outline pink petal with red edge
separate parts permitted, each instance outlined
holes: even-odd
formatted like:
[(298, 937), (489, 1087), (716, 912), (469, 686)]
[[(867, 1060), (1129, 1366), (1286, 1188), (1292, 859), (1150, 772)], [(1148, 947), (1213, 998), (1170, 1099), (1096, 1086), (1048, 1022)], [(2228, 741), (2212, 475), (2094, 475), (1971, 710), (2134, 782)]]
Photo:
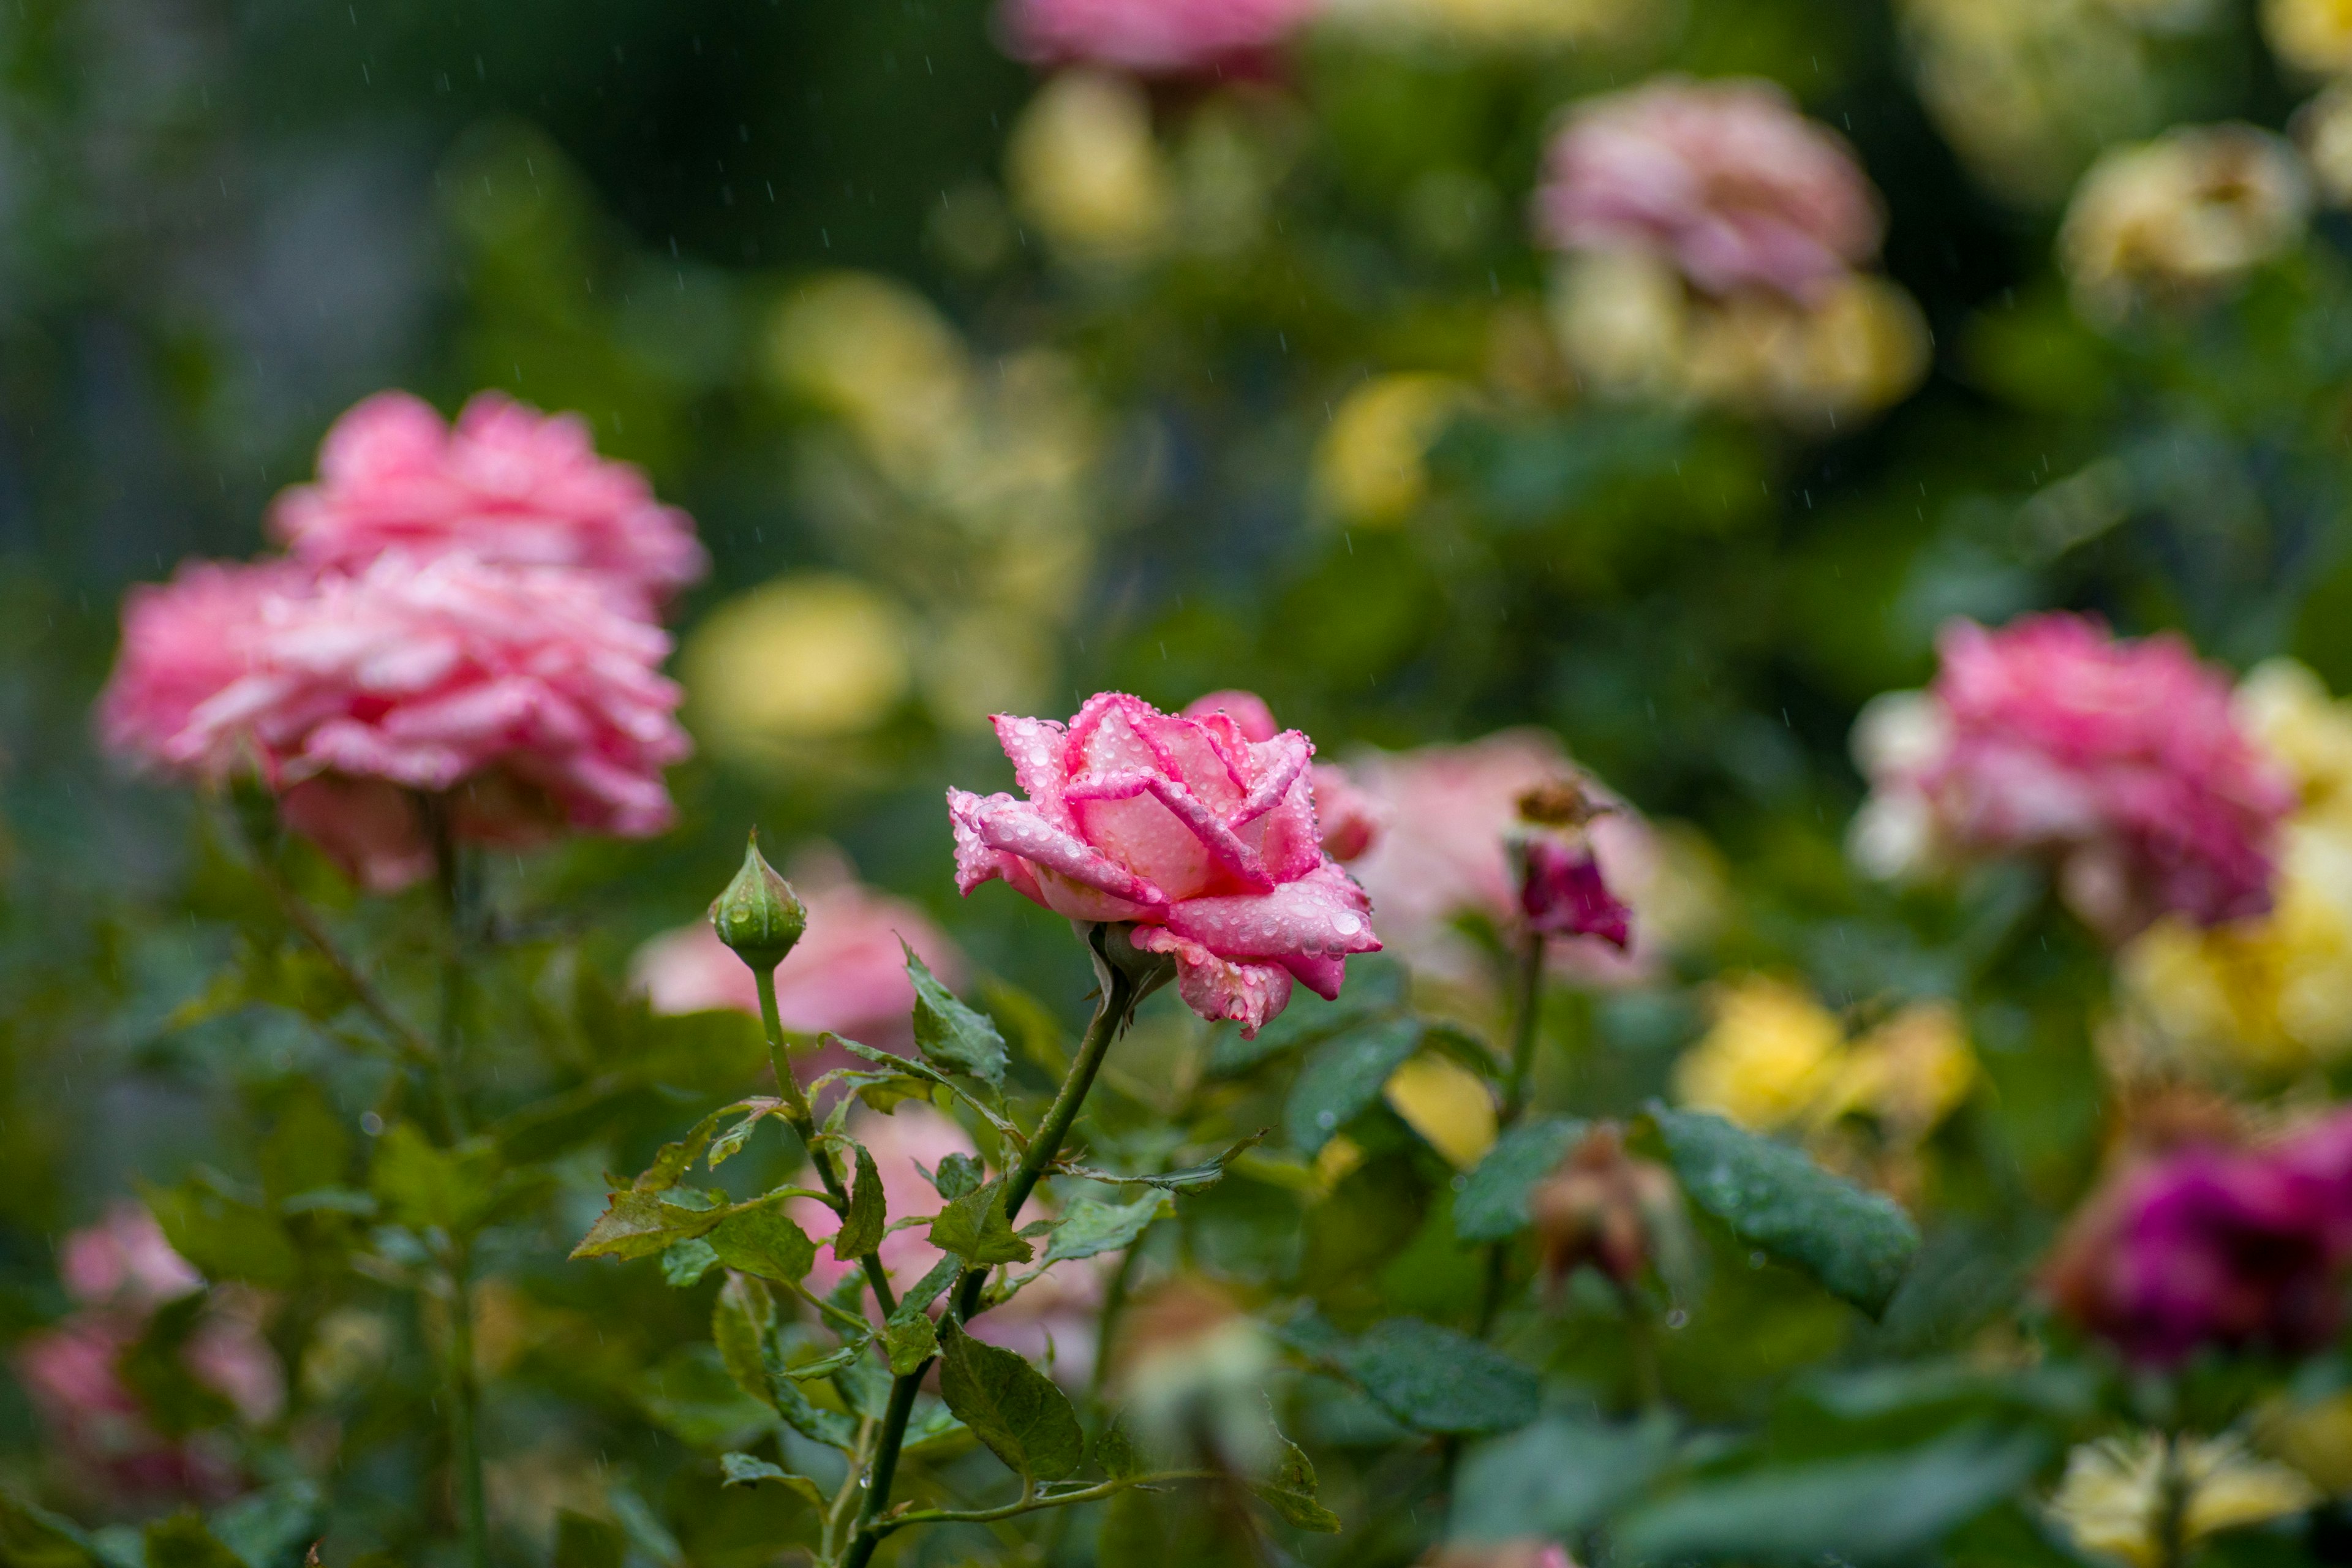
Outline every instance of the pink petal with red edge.
[[(1008, 858), (987, 844), (980, 832), (980, 816), (990, 803), (969, 792), (950, 788), (946, 796), (954, 841), (959, 892), (968, 897), (975, 889), (999, 877), (1010, 881)], [(999, 794), (992, 801), (1009, 803), (1013, 797)], [(1035, 897), (1033, 879), (1029, 896)]]
[[(1088, 808), (1096, 803), (1129, 801), (1147, 795), (1162, 806), (1213, 860), (1246, 886), (1264, 890), (1275, 886), (1259, 854), (1233, 832), (1225, 823), (1178, 784), (1163, 776), (1140, 773), (1103, 777), (1070, 786), (1066, 795), (1088, 828), (1088, 837), (1109, 850), (1133, 850), (1123, 856), (1172, 891), (1203, 885), (1202, 862), (1192, 847), (1172, 846), (1157, 837), (1162, 827), (1156, 815), (1145, 813), (1106, 815)], [(1098, 820), (1112, 831), (1110, 838), (1092, 830)], [(1137, 835), (1151, 835), (1148, 842)]]
[(1379, 951), (1381, 944), (1370, 927), (1369, 900), (1349, 876), (1335, 865), (1327, 863), (1308, 876), (1279, 886), (1268, 894), (1195, 899), (1176, 903), (1167, 912), (1171, 930), (1224, 956), (1283, 958), (1304, 954), (1339, 955)]
[(1067, 734), (1068, 772), (1074, 778), (1094, 774), (1157, 771), (1162, 761), (1145, 739), (1136, 721), (1158, 711), (1138, 699), (1123, 693), (1104, 692), (1088, 699), (1070, 724)]
[(1255, 819), (1283, 802), (1296, 781), (1305, 774), (1315, 751), (1310, 742), (1298, 731), (1287, 731), (1267, 742), (1253, 745), (1251, 752), (1252, 781), (1248, 797), (1233, 819), (1236, 826)]
[(1010, 715), (997, 715), (992, 720), (1002, 747), (1013, 766), (1018, 785), (1045, 816), (1062, 826), (1071, 826), (1060, 798), (1069, 774), (1066, 761), (1067, 738), (1062, 725), (1053, 721)]
[(1054, 871), (1074, 882), (1147, 908), (1165, 907), (1169, 900), (1152, 882), (1109, 859), (1081, 838), (1051, 822), (1029, 803), (1001, 794), (975, 802), (969, 815), (977, 839), (988, 847), (1032, 862), (1038, 869)]
[(1327, 1000), (1337, 1000), (1346, 975), (1346, 959), (1337, 956), (1299, 954), (1286, 956), (1280, 962), (1296, 979)]
[(1239, 1023), (1244, 1038), (1251, 1038), (1287, 1005), (1292, 987), (1291, 976), (1284, 968), (1270, 964), (1229, 963), (1202, 946), (1162, 928), (1142, 926), (1130, 934), (1133, 944), (1141, 950), (1170, 954), (1176, 959), (1180, 996), (1199, 1016), (1212, 1022), (1231, 1021)]
[(1297, 777), (1276, 806), (1257, 818), (1244, 832), (1256, 841), (1268, 871), (1277, 882), (1292, 881), (1312, 874), (1325, 860), (1310, 769)]
[(1164, 770), (1222, 819), (1243, 804), (1247, 787), (1245, 770), (1236, 765), (1244, 752), (1222, 750), (1209, 728), (1191, 719), (1155, 713), (1137, 721), (1160, 758)]

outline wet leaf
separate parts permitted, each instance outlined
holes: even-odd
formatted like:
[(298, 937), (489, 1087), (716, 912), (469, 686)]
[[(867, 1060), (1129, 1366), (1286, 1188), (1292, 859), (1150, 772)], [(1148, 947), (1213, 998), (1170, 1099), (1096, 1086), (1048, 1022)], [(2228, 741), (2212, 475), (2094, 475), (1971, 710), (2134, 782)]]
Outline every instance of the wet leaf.
[(829, 1501), (815, 1481), (809, 1478), (791, 1472), (773, 1463), (742, 1452), (730, 1452), (720, 1455), (719, 1463), (725, 1487), (755, 1486), (761, 1481), (772, 1481), (782, 1484), (819, 1510), (825, 1508)]
[(1017, 1236), (1003, 1212), (1001, 1182), (992, 1182), (953, 1201), (933, 1220), (928, 1235), (932, 1247), (962, 1258), (973, 1267), (992, 1267), (1001, 1263), (1027, 1262), (1035, 1255), (1032, 1245)]
[(942, 1334), (940, 1391), (950, 1410), (1009, 1468), (1034, 1482), (1054, 1481), (1070, 1474), (1081, 1461), (1086, 1445), (1076, 1413), (1057, 1385), (1019, 1354), (972, 1339), (950, 1320)]
[(1378, 1101), (1390, 1075), (1418, 1048), (1422, 1029), (1416, 1020), (1397, 1017), (1329, 1039), (1314, 1051), (1294, 1082), (1284, 1109), (1284, 1129), (1292, 1145), (1309, 1157), (1318, 1152), (1337, 1132)]
[(1108, 1205), (1082, 1197), (1072, 1204), (1053, 1233), (1045, 1258), (1046, 1263), (1087, 1258), (1133, 1246), (1153, 1221), (1173, 1213), (1173, 1204), (1167, 1196), (1154, 1193), (1128, 1205)]
[(1532, 1421), (1539, 1406), (1537, 1376), (1526, 1366), (1479, 1341), (1419, 1318), (1399, 1317), (1381, 1322), (1339, 1352), (1339, 1361), (1371, 1398), (1397, 1420), (1423, 1433), (1462, 1435), (1510, 1430)]
[(905, 948), (907, 972), (916, 992), (912, 1027), (918, 1047), (925, 1058), (947, 1070), (969, 1074), (994, 1087), (1002, 1084), (1008, 1059), (1006, 1045), (992, 1021), (959, 1000), (935, 978), (909, 946)]
[(1310, 1460), (1296, 1444), (1284, 1440), (1284, 1455), (1272, 1478), (1253, 1483), (1252, 1489), (1282, 1520), (1298, 1529), (1319, 1533), (1339, 1533), (1342, 1527), (1340, 1520), (1318, 1501), (1317, 1475)]
[(1528, 1198), (1536, 1184), (1550, 1173), (1582, 1137), (1590, 1124), (1579, 1119), (1544, 1118), (1507, 1130), (1470, 1174), (1454, 1204), (1454, 1234), (1465, 1241), (1480, 1242), (1503, 1240), (1528, 1226)]

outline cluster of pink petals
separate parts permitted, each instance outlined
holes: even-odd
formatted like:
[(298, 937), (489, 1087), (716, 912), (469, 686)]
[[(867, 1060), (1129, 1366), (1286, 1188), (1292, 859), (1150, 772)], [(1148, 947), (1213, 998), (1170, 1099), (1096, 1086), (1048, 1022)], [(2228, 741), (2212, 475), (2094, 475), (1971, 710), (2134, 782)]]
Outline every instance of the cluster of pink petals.
[[(780, 1020), (787, 1030), (809, 1034), (829, 1032), (887, 1049), (904, 1051), (912, 1047), (910, 1016), (914, 1002), (902, 940), (950, 989), (960, 989), (965, 969), (961, 953), (932, 921), (914, 905), (856, 883), (844, 866), (804, 854), (794, 858), (791, 879), (807, 907), (807, 930), (774, 973)], [(698, 921), (648, 941), (632, 961), (633, 975), (656, 1012), (668, 1015), (730, 1008), (757, 1016), (759, 1004), (753, 973), (718, 937), (708, 921)], [(845, 1064), (811, 1060), (811, 1071)]]
[(320, 568), (352, 572), (391, 550), (430, 555), (455, 549), (500, 563), (570, 568), (593, 573), (650, 611), (706, 573), (709, 562), (684, 511), (658, 502), (643, 473), (632, 465), (598, 457), (586, 422), (575, 414), (547, 415), (491, 391), (476, 395), (451, 426), (424, 400), (395, 390), (373, 395), (342, 415), (321, 443), (316, 482), (287, 489), (273, 505), (269, 526), (296, 559)]
[[(1331, 858), (1345, 865), (1367, 854), (1379, 837), (1383, 818), (1381, 806), (1355, 784), (1343, 768), (1318, 761), (1309, 766), (1310, 789), (1322, 847)], [(1268, 705), (1255, 692), (1226, 689), (1200, 697), (1182, 710), (1182, 717), (1198, 720), (1220, 713), (1231, 719), (1245, 738), (1254, 742), (1272, 742), (1282, 730)]]
[(2296, 802), (2292, 786), (2241, 729), (2231, 709), (2231, 681), (2174, 635), (2118, 640), (2093, 617), (2053, 613), (2023, 617), (1997, 632), (1957, 621), (1940, 637), (1941, 669), (1928, 694), (1942, 732), (1935, 752), (1885, 785), (1917, 792), (1927, 803), (1937, 834), (1959, 852), (2053, 852), (2065, 862), (2070, 899), (2095, 925), (2121, 937), (2167, 910), (2208, 926), (2267, 911), (2278, 828)]
[(307, 577), (280, 562), (241, 567), (193, 564), (168, 585), (135, 589), (125, 609), (123, 650), (99, 711), (102, 736), (112, 749), (187, 776), (219, 777), (253, 765), (284, 793), (287, 819), (369, 888), (394, 889), (430, 872), (433, 853), (413, 795), (446, 795), (461, 836), (504, 846), (538, 842), (561, 827), (635, 837), (662, 831), (673, 815), (662, 772), (691, 749), (674, 715), (682, 693), (658, 671), (670, 642), (662, 629), (626, 612), (586, 573), (497, 563), (460, 552), (424, 557), (396, 552), (348, 574)]
[(2079, 1214), (2053, 1258), (2049, 1278), (2053, 1297), (2070, 1318), (2143, 1365), (2174, 1365), (2201, 1347), (2305, 1352), (2331, 1342), (2340, 1320), (2347, 1268), (2352, 1268), (2352, 1113), (2339, 1112), (2276, 1144), (2256, 1149), (2191, 1147), (2129, 1167)]
[(1519, 893), (1520, 912), (1528, 930), (1543, 937), (1592, 936), (1623, 952), (1631, 947), (1632, 910), (1610, 889), (1596, 856), (1589, 847), (1570, 845), (1549, 834), (1529, 836), (1521, 846), (1522, 874)]
[(1851, 148), (1832, 132), (1804, 118), (1780, 89), (1765, 81), (1744, 79), (1702, 83), (1669, 77), (1580, 106), (1554, 138), (1535, 205), (1543, 240), (1562, 250), (1634, 251), (1671, 263), (1695, 288), (1716, 296), (1759, 289), (1810, 304), (1878, 249), (1884, 221), (1874, 195)]
[[(122, 1358), (139, 1342), (156, 1307), (202, 1288), (201, 1277), (173, 1250), (144, 1207), (120, 1202), (97, 1225), (71, 1233), (58, 1246), (60, 1275), (76, 1308), (65, 1319), (23, 1340), (14, 1353), (13, 1367), (45, 1430), (48, 1450), (73, 1480), (114, 1502), (175, 1496), (214, 1502), (235, 1494), (242, 1482), (231, 1444), (219, 1433), (199, 1433), (179, 1439), (164, 1436), (121, 1373)], [(223, 1396), (245, 1423), (266, 1423), (283, 1409), (285, 1392), (282, 1370), (253, 1322), (231, 1310), (213, 1310), (201, 1320), (182, 1348), (183, 1362), (193, 1379)]]
[[(1469, 915), (1508, 933), (1528, 915), (1511, 846), (1525, 837), (1517, 803), (1529, 792), (1572, 776), (1577, 772), (1554, 738), (1540, 731), (1512, 729), (1471, 742), (1366, 756), (1352, 770), (1386, 823), (1380, 839), (1353, 868), (1378, 909), (1385, 939), (1415, 970), (1464, 985), (1478, 985), (1488, 966), (1456, 922)], [(1621, 809), (1598, 818), (1584, 832), (1603, 889), (1640, 889), (1652, 879), (1659, 852), (1652, 829), (1637, 814)], [(1551, 942), (1550, 963), (1558, 970), (1594, 984), (1617, 984), (1640, 979), (1657, 961), (1634, 921), (1621, 951), (1597, 906), (1591, 907), (1594, 941)], [(1542, 890), (1543, 912), (1568, 915), (1570, 888), (1554, 884)]]
[(1000, 878), (1040, 904), (1075, 920), (1131, 923), (1134, 946), (1174, 958), (1181, 995), (1203, 1018), (1235, 1021), (1250, 1035), (1286, 1006), (1294, 979), (1328, 998), (1339, 994), (1348, 955), (1378, 951), (1365, 893), (1321, 847), (1309, 777), (1312, 744), (1296, 730), (1255, 742), (1230, 714), (1169, 715), (1131, 696), (1108, 692), (1091, 697), (1069, 724), (999, 715), (995, 728), (1026, 798), (948, 792), (962, 891)]
[[(974, 1321), (973, 1336), (1039, 1361), (1051, 1353), (1055, 1375), (1072, 1384), (1084, 1384), (1091, 1370), (1095, 1349), (1094, 1318), (1101, 1303), (1106, 1258), (1060, 1263), (1005, 1303)], [(849, 1120), (848, 1135), (871, 1153), (882, 1180), (886, 1207), (892, 1221), (937, 1212), (943, 1204), (929, 1175), (951, 1153), (977, 1157), (973, 1142), (952, 1119), (919, 1104), (903, 1103), (887, 1116), (858, 1109)], [(942, 1258), (922, 1226), (889, 1231), (877, 1254), (901, 1290), (923, 1278)], [(839, 1215), (814, 1200), (792, 1200), (789, 1212), (803, 1231), (822, 1243), (839, 1228)], [(813, 1290), (827, 1290), (857, 1266), (835, 1258), (829, 1247), (821, 1246), (808, 1281)]]
[(1092, 64), (1149, 76), (1198, 75), (1259, 64), (1315, 16), (1322, 0), (1004, 0), (999, 20), (1006, 48), (1013, 57), (1039, 65)]

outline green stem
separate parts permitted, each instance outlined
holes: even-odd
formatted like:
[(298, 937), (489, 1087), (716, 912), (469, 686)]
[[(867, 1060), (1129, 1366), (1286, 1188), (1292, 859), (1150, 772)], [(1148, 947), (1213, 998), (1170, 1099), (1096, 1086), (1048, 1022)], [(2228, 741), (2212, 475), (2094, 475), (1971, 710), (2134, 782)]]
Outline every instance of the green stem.
[[(1506, 1133), (1523, 1118), (1529, 1096), (1533, 1058), (1538, 1034), (1546, 944), (1542, 933), (1528, 932), (1517, 967), (1510, 1057), (1503, 1102), (1498, 1114), (1498, 1129)], [(1489, 1245), (1476, 1330), (1482, 1340), (1491, 1331), (1507, 1287), (1508, 1255), (1507, 1247), (1500, 1242)]]
[(1097, 1500), (1136, 1487), (1158, 1485), (1175, 1481), (1221, 1479), (1221, 1472), (1199, 1470), (1169, 1472), (1149, 1476), (1116, 1479), (1076, 1489), (1028, 1496), (1016, 1502), (987, 1510), (929, 1510), (912, 1511), (889, 1521), (883, 1533), (914, 1524), (950, 1522), (982, 1523), (996, 1521), (1046, 1509)]
[[(437, 889), (444, 918), (441, 1010), (438, 1035), (429, 1069), (448, 1142), (453, 1145), (466, 1138), (467, 1127), (460, 1082), (467, 987), (466, 962), (475, 926), (472, 890), (445, 796), (420, 798), (420, 805), (434, 845)], [(471, 1292), (472, 1265), (470, 1239), (454, 1238), (448, 1254), (452, 1452), (468, 1568), (489, 1568), (489, 1542), (483, 1458), (479, 1437), (480, 1393), (475, 1364)]]
[[(1137, 996), (1133, 981), (1115, 965), (1102, 964), (1103, 988), (1099, 1003), (1067, 1075), (1004, 1190), (1003, 1210), (1008, 1221), (1017, 1220), (1021, 1209), (1056, 1157), (1108, 1049)], [(927, 1361), (910, 1373), (895, 1380), (885, 1413), (857, 1531), (843, 1562), (844, 1568), (866, 1568), (883, 1536), (907, 1520), (882, 1524), (912, 1408), (930, 1363)], [(973, 1268), (964, 1272), (952, 1307), (961, 1321), (977, 1315), (987, 1270)]]
[(487, 1568), (489, 1561), (485, 1477), (479, 1438), (479, 1390), (475, 1366), (475, 1349), (470, 1295), (472, 1271), (469, 1246), (458, 1243), (450, 1259), (450, 1382), (453, 1393), (452, 1437), (468, 1568)]
[[(774, 965), (752, 966), (772, 1067), (789, 1121), (809, 1153), (825, 1191), (833, 1197), (845, 1223), (850, 1197), (849, 1192), (828, 1152), (818, 1143), (813, 1108), (793, 1074), (782, 1031), (774, 984)], [(869, 1287), (885, 1319), (896, 1310), (897, 1301), (886, 1268), (876, 1253), (868, 1253), (861, 1261)]]
[(2163, 1446), (2158, 1491), (2158, 1514), (2154, 1522), (2158, 1568), (2185, 1568), (2189, 1560), (2187, 1524), (2189, 1489), (2181, 1454), (2181, 1436), (2169, 1429), (2162, 1436)]

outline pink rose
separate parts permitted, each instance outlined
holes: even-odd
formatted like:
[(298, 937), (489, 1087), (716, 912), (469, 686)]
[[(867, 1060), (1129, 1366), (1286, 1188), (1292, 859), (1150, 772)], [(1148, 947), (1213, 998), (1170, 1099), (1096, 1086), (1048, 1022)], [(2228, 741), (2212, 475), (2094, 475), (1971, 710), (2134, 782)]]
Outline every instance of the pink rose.
[(122, 1199), (110, 1205), (101, 1222), (69, 1233), (58, 1244), (58, 1270), (68, 1294), (83, 1305), (124, 1307), (142, 1312), (202, 1288), (203, 1278), (172, 1247), (148, 1208), (135, 1202)]
[[(1530, 792), (1573, 776), (1577, 770), (1555, 740), (1540, 731), (1512, 729), (1465, 744), (1432, 746), (1398, 753), (1372, 753), (1358, 761), (1353, 773), (1385, 815), (1389, 828), (1354, 869), (1371, 897), (1389, 942), (1415, 968), (1465, 986), (1484, 984), (1488, 965), (1454, 923), (1464, 914), (1480, 918), (1507, 934), (1526, 915), (1510, 846), (1526, 838), (1518, 802)], [(1633, 891), (1634, 910), (1657, 876), (1658, 850), (1651, 828), (1636, 814), (1621, 809), (1594, 821), (1586, 831), (1595, 869), (1606, 889)], [(1624, 952), (1600, 945), (1614, 939), (1599, 931), (1596, 941), (1551, 942), (1550, 967), (1589, 983), (1621, 984), (1643, 978), (1658, 961), (1636, 919)], [(1569, 912), (1574, 867), (1564, 862), (1538, 891), (1543, 911), (1557, 925)]]
[(476, 395), (451, 427), (423, 400), (395, 390), (369, 396), (340, 417), (321, 444), (318, 481), (283, 491), (271, 509), (270, 530), (298, 559), (321, 568), (355, 572), (389, 550), (425, 556), (454, 549), (506, 565), (577, 567), (617, 584), (632, 606), (647, 613), (705, 574), (709, 562), (684, 511), (661, 504), (635, 466), (598, 458), (587, 423), (576, 414), (546, 415), (493, 391)]
[(1275, 50), (1315, 15), (1322, 0), (1005, 0), (998, 16), (1008, 53), (1039, 65), (1091, 64), (1148, 75), (1187, 75), (1252, 67)]
[(1254, 742), (1230, 715), (1171, 716), (1123, 693), (1094, 696), (1069, 724), (999, 715), (995, 728), (1027, 799), (949, 791), (961, 890), (1001, 878), (1037, 902), (1076, 921), (1132, 922), (1134, 946), (1174, 957), (1181, 996), (1203, 1018), (1236, 1020), (1250, 1036), (1286, 1005), (1294, 978), (1328, 998), (1339, 994), (1348, 954), (1378, 951), (1364, 891), (1321, 849), (1308, 776), (1312, 742), (1295, 730)]
[(1878, 249), (1884, 222), (1873, 190), (1845, 141), (1801, 116), (1780, 88), (1747, 79), (1702, 83), (1667, 77), (1636, 89), (1596, 99), (1578, 108), (1552, 141), (1535, 218), (1544, 242), (1564, 250), (1633, 251), (1672, 263), (1696, 289), (1717, 296), (1759, 288), (1809, 304)]
[[(906, 973), (902, 938), (950, 989), (961, 989), (965, 970), (961, 953), (931, 920), (914, 905), (860, 885), (837, 857), (803, 853), (793, 858), (790, 878), (807, 907), (807, 931), (774, 973), (780, 1019), (788, 1030), (813, 1034), (828, 1031), (888, 1050), (911, 1050), (912, 985)], [(707, 920), (657, 936), (640, 948), (631, 966), (656, 1013), (674, 1014), (732, 1007), (756, 1016), (760, 1006), (751, 971), (719, 940)]]
[[(1336, 861), (1348, 864), (1367, 853), (1377, 838), (1383, 820), (1381, 807), (1339, 766), (1319, 763), (1310, 765), (1309, 781), (1323, 849)], [(1216, 712), (1227, 715), (1250, 742), (1271, 742), (1280, 730), (1270, 709), (1258, 694), (1228, 689), (1200, 697), (1182, 710), (1182, 717), (1198, 720)]]
[[(1061, 1262), (1007, 1302), (974, 1321), (974, 1336), (1037, 1360), (1052, 1350), (1055, 1373), (1066, 1382), (1083, 1384), (1090, 1373), (1096, 1346), (1093, 1320), (1102, 1299), (1102, 1259)], [(887, 1117), (860, 1108), (852, 1114), (848, 1131), (874, 1156), (890, 1220), (938, 1212), (944, 1205), (929, 1177), (950, 1154), (976, 1155), (975, 1146), (954, 1120), (920, 1104), (902, 1103)], [(901, 1292), (923, 1278), (942, 1258), (920, 1226), (890, 1232), (880, 1243), (877, 1255)], [(822, 1243), (836, 1232), (840, 1217), (821, 1203), (793, 1199), (789, 1211), (803, 1231)], [(827, 1291), (857, 1265), (836, 1260), (828, 1246), (822, 1245), (807, 1281), (814, 1291)]]
[(1572, 847), (1548, 834), (1530, 837), (1521, 844), (1522, 871), (1519, 892), (1520, 913), (1529, 930), (1546, 937), (1592, 936), (1625, 952), (1631, 945), (1631, 910), (1609, 887), (1595, 854), (1588, 847)]
[(1905, 713), (1906, 739), (1876, 745), (1858, 731), (1872, 776), (1875, 821), (1915, 820), (1932, 843), (1956, 854), (2045, 853), (2059, 860), (2068, 900), (2094, 927), (2120, 941), (2168, 910), (2208, 926), (2267, 911), (2277, 831), (2296, 801), (2290, 784), (2238, 726), (2227, 673), (2200, 663), (2186, 643), (2169, 634), (2135, 641), (2116, 638), (2094, 617), (2053, 613), (2022, 617), (1997, 633), (1966, 621), (1951, 623), (1939, 640), (1942, 667), (1919, 711)]
[[(251, 763), (284, 793), (287, 820), (369, 888), (391, 889), (429, 873), (433, 858), (414, 795), (446, 795), (461, 837), (506, 846), (538, 842), (562, 828), (640, 837), (664, 830), (673, 812), (661, 771), (691, 750), (674, 716), (681, 691), (658, 672), (669, 638), (619, 606), (596, 577), (578, 572), (495, 564), (458, 552), (426, 558), (397, 553), (380, 556), (352, 575), (331, 573), (307, 582), (278, 564), (185, 567), (171, 585), (134, 590), (126, 609), (126, 643), (100, 709), (101, 733), (115, 750), (188, 775), (219, 778)], [(170, 662), (203, 636), (202, 679), (171, 670)]]

